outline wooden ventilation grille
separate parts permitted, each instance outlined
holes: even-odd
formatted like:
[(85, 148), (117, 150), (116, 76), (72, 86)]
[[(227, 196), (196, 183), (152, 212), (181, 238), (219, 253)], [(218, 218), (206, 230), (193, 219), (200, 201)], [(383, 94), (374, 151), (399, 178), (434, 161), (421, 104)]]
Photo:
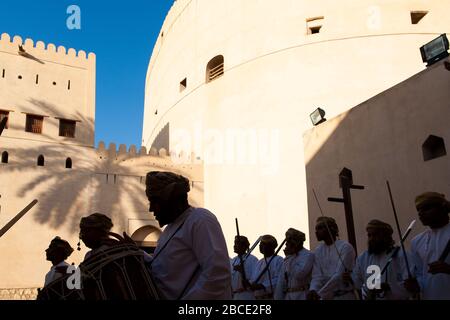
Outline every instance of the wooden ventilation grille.
[(59, 136), (71, 138), (75, 138), (76, 121), (70, 120), (66, 120), (60, 119), (60, 123)]
[(224, 57), (222, 56), (217, 56), (214, 58), (208, 63), (207, 68), (207, 73), (206, 82), (210, 82), (215, 80), (220, 77), (224, 74)]
[(43, 116), (31, 115), (27, 115), (26, 120), (26, 132), (28, 132), (40, 134), (42, 133), (43, 121)]

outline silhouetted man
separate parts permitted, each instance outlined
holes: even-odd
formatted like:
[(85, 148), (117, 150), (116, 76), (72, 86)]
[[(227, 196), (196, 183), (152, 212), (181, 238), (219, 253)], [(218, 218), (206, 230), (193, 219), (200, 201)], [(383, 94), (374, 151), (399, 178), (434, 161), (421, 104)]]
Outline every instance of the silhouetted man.
[(286, 233), (286, 243), (284, 251), (286, 257), (281, 268), (275, 294), (275, 300), (306, 300), (306, 295), (309, 288), (314, 260), (314, 255), (307, 249), (303, 248), (303, 244), (305, 240), (305, 234), (302, 232), (292, 228), (289, 228)]
[(344, 282), (343, 277), (344, 272), (348, 272), (353, 269), (355, 258), (355, 252), (352, 246), (346, 241), (337, 239), (339, 232), (336, 222), (332, 217), (319, 217), (316, 224), (315, 232), (318, 241), (324, 241), (314, 250), (314, 262), (311, 285), (307, 297), (308, 300), (317, 300), (321, 299), (326, 300), (351, 300), (355, 299), (352, 286), (348, 283)]
[[(253, 291), (250, 288), (248, 281), (249, 277), (251, 277), (258, 261), (256, 257), (250, 254), (247, 257), (247, 252), (249, 248), (250, 244), (246, 236), (236, 236), (234, 243), (234, 252), (238, 255), (231, 260), (231, 265), (232, 271), (231, 278), (231, 282), (233, 293), (233, 300), (253, 300), (255, 299)], [(242, 270), (242, 265), (244, 266), (245, 274), (246, 279), (244, 281)], [(247, 283), (243, 283), (246, 281), (247, 279)]]
[(225, 241), (221, 227), (215, 215), (206, 209), (191, 207), (188, 202), (189, 182), (185, 177), (169, 172), (149, 172), (146, 178), (146, 194), (150, 203), (149, 211), (153, 212), (161, 227), (166, 226), (160, 237), (153, 256), (149, 263), (151, 272), (161, 292), (168, 300), (181, 299), (186, 300), (231, 299), (231, 277), (230, 262)]
[[(393, 232), (392, 227), (388, 224), (379, 220), (371, 220), (368, 224), (366, 228), (368, 240), (368, 249), (357, 258), (356, 263), (351, 276), (356, 289), (361, 290), (363, 299), (368, 300), (401, 300), (409, 298), (410, 294), (404, 289), (404, 282), (408, 277), (405, 260), (403, 252), (394, 247)], [(373, 275), (373, 271), (369, 270), (369, 266), (378, 266), (381, 271), (384, 268), (393, 252), (397, 252), (396, 253), (377, 285), (374, 281), (369, 281), (369, 288), (367, 285), (368, 278)]]
[(419, 218), (424, 226), (430, 227), (429, 229), (416, 236), (412, 241), (411, 246), (411, 254), (416, 267), (415, 271), (416, 279), (411, 279), (405, 282), (405, 286), (409, 291), (414, 292), (422, 291), (422, 299), (438, 300), (439, 299), (450, 299), (450, 258), (448, 254), (442, 261), (440, 258), (445, 249), (449, 245), (450, 237), (450, 227), (449, 220), (450, 204), (446, 199), (444, 195), (434, 192), (427, 192), (416, 197), (415, 203)]
[(92, 250), (86, 253), (84, 260), (88, 259), (90, 257), (94, 254), (111, 246), (118, 243), (118, 241), (109, 237), (111, 228), (114, 226), (111, 219), (105, 215), (100, 213), (95, 213), (85, 217), (83, 217), (80, 222), (80, 239), (84, 242), (86, 246)]
[(52, 267), (45, 277), (45, 282), (44, 286), (46, 286), (57, 279), (66, 275), (69, 264), (65, 260), (70, 256), (73, 251), (73, 249), (67, 241), (62, 239), (59, 237), (55, 237), (51, 242), (48, 248), (45, 250), (46, 254), (46, 259), (52, 263)]
[[(280, 256), (274, 256), (278, 244), (276, 239), (271, 235), (264, 235), (261, 240), (259, 248), (264, 257), (257, 262), (254, 272), (251, 278), (251, 286), (256, 299), (268, 300), (273, 299), (274, 292), (277, 285), (280, 270), (284, 259)], [(258, 277), (268, 264), (272, 257), (274, 258), (260, 279), (256, 282)]]

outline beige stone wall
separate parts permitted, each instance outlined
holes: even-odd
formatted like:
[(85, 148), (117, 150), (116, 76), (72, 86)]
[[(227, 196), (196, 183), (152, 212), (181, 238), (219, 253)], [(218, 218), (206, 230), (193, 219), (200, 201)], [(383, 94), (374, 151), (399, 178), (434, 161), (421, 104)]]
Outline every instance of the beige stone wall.
[(0, 300), (35, 300), (37, 297), (38, 292), (37, 291), (38, 288), (22, 288), (18, 289), (0, 289)]
[[(0, 239), (0, 271), (0, 299), (35, 299), (35, 289), (43, 286), (45, 275), (52, 265), (45, 258), (45, 250), (53, 238), (58, 235), (69, 241), (73, 248), (77, 246), (80, 218), (95, 212), (101, 212), (111, 217), (114, 223), (113, 231), (119, 233), (126, 232), (143, 245), (154, 246), (162, 230), (153, 216), (148, 211), (149, 205), (145, 193), (145, 176), (148, 171), (157, 170), (178, 172), (191, 180), (192, 189), (189, 195), (191, 204), (195, 206), (203, 206), (203, 165), (194, 155), (187, 156), (191, 161), (180, 163), (165, 150), (158, 150), (111, 144), (107, 148), (103, 142), (94, 149), (95, 81), (95, 55), (69, 49), (67, 53), (61, 46), (56, 52), (55, 45), (38, 42), (35, 47), (30, 39), (25, 41), (24, 48), (30, 56), (24, 57), (18, 54), (18, 46), (23, 42), (16, 36), (12, 43), (8, 35), (3, 34), (0, 43), (0, 109), (10, 110), (9, 128), (4, 130), (0, 140), (0, 154), (8, 152), (8, 163), (0, 163), (0, 229), (34, 199), (40, 201)], [(45, 115), (42, 135), (25, 132), (25, 112)], [(58, 118), (66, 118), (78, 121), (74, 138), (59, 137)], [(82, 251), (75, 251), (67, 261), (79, 265), (88, 249), (82, 245)], [(38, 155), (44, 156), (45, 166), (37, 166)], [(72, 169), (66, 168), (66, 158), (72, 159)], [(39, 73), (39, 84), (35, 83), (35, 75)], [(70, 91), (66, 86), (69, 79), (71, 83)], [(4, 67), (6, 77), (1, 76)]]
[[(426, 191), (437, 191), (450, 196), (450, 163), (448, 154), (450, 138), (449, 125), (450, 113), (448, 102), (450, 98), (450, 73), (441, 62), (427, 69), (355, 107), (337, 116), (306, 132), (304, 136), (306, 169), (308, 192), (308, 209), (310, 230), (314, 230), (315, 222), (320, 213), (312, 192), (313, 187), (318, 195), (320, 203), (325, 214), (337, 219), (343, 239), (347, 239), (347, 234), (343, 204), (328, 202), (326, 197), (341, 197), (343, 192), (339, 188), (338, 175), (344, 166), (352, 170), (354, 183), (366, 186), (364, 190), (352, 190), (352, 198), (358, 249), (360, 253), (366, 248), (366, 225), (372, 219), (378, 219), (388, 222), (395, 228), (395, 221), (386, 184), (389, 179), (401, 227), (404, 232), (412, 220), (417, 219), (417, 223), (409, 239), (424, 230), (418, 218), (414, 203), (415, 196)], [(422, 145), (431, 134), (443, 138), (446, 145), (447, 155), (424, 162)], [(314, 246), (317, 242), (313, 233), (309, 236)], [(393, 238), (398, 239), (397, 231)]]
[[(77, 52), (73, 49), (66, 50), (62, 45), (57, 48), (54, 44), (45, 44), (39, 40), (35, 45), (32, 39), (23, 40), (17, 36), (12, 38), (7, 34), (2, 34), (0, 41), (0, 109), (10, 111), (9, 129), (4, 131), (2, 136), (13, 141), (18, 139), (75, 145), (94, 146), (95, 105), (95, 92), (96, 58), (92, 52), (87, 57), (85, 52), (81, 50)], [(44, 116), (42, 135), (30, 134), (25, 131), (26, 113)], [(59, 118), (77, 120), (75, 138), (59, 137)], [(19, 45), (22, 45), (26, 53), (19, 55)]]
[[(225, 232), (231, 254), (234, 231), (234, 217), (240, 218), (243, 232), (253, 239), (262, 233), (272, 233), (281, 241), (284, 231), (291, 226), (309, 232), (303, 135), (312, 125), (308, 115), (319, 106), (325, 109), (329, 119), (395, 85), (424, 69), (419, 50), (420, 46), (442, 33), (450, 31), (450, 23), (446, 15), (450, 7), (450, 3), (445, 1), (386, 1), (378, 0), (344, 1), (324, 0), (316, 1), (302, 0), (260, 1), (184, 0), (175, 2), (164, 23), (150, 61), (147, 75), (143, 138), (143, 145), (150, 147), (163, 127), (170, 123), (170, 151), (193, 150), (205, 161), (205, 206), (217, 214)], [(210, 83), (205, 83), (206, 64), (216, 55), (224, 55), (225, 75)], [(228, 156), (241, 147), (234, 139), (227, 140), (227, 134), (236, 129), (250, 130), (248, 136), (257, 135), (257, 140), (242, 134), (238, 140), (243, 144), (244, 162)], [(429, 10), (428, 14), (416, 26), (411, 23), (410, 10)], [(308, 35), (307, 19), (324, 17), (311, 23), (323, 25), (319, 34)], [(180, 92), (180, 82), (187, 78), (187, 88)]]
[[(113, 144), (107, 150), (101, 142), (99, 149), (36, 143), (25, 150), (14, 145), (8, 145), (8, 140), (0, 137), (0, 153), (7, 149), (9, 153), (9, 164), (0, 164), (0, 175), (2, 183), (0, 185), (0, 226), (4, 225), (32, 200), (37, 199), (39, 203), (0, 239), (0, 251), (5, 258), (0, 261), (0, 269), (9, 271), (0, 275), (0, 289), (39, 287), (43, 285), (44, 277), (51, 265), (45, 258), (44, 250), (56, 234), (68, 240), (75, 249), (78, 241), (79, 224), (80, 218), (94, 212), (101, 212), (111, 217), (114, 223), (113, 231), (120, 234), (124, 231), (149, 245), (154, 245), (161, 231), (157, 222), (148, 211), (148, 201), (145, 195), (145, 176), (148, 171), (157, 170), (178, 172), (191, 180), (190, 203), (195, 206), (203, 206), (203, 188), (202, 165), (197, 163), (180, 166), (173, 164), (169, 156), (146, 154), (145, 148), (141, 150), (141, 154), (135, 152), (135, 147), (130, 148), (131, 152), (123, 145), (117, 150)], [(74, 252), (68, 260), (79, 265), (88, 249), (82, 245), (82, 250)], [(36, 153), (43, 153), (46, 158), (45, 167), (36, 167)], [(73, 168), (67, 170), (64, 166), (67, 155), (72, 158)]]

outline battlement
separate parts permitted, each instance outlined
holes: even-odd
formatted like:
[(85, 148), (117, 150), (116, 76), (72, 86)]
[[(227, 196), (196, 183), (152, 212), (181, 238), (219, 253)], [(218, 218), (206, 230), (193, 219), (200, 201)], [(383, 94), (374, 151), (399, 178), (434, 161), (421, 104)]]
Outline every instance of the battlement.
[(137, 158), (150, 157), (154, 160), (159, 159), (165, 162), (173, 162), (173, 164), (198, 164), (203, 161), (193, 153), (189, 155), (181, 153), (177, 154), (173, 152), (168, 152), (166, 149), (162, 148), (158, 150), (152, 147), (149, 151), (144, 145), (138, 149), (134, 144), (128, 147), (124, 144), (119, 145), (118, 150), (115, 143), (110, 143), (107, 149), (106, 144), (101, 140), (96, 150), (97, 154), (101, 159), (112, 161), (122, 161), (133, 158)]
[[(95, 67), (96, 55), (92, 52), (88, 54), (82, 50), (77, 51), (72, 48), (67, 49), (63, 46), (56, 47), (56, 45), (52, 43), (45, 44), (44, 42), (40, 41), (34, 42), (33, 40), (28, 38), (23, 41), (22, 37), (16, 35), (11, 39), (10, 35), (6, 33), (2, 33), (0, 39), (0, 52), (4, 52), (22, 56), (45, 62), (50, 62), (68, 65), (81, 68), (91, 68)], [(19, 46), (22, 46), (25, 51), (20, 53)]]

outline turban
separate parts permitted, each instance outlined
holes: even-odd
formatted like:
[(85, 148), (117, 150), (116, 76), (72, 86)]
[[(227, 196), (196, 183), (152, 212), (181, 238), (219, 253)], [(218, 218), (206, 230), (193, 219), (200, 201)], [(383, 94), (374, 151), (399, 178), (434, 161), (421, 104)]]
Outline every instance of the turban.
[(392, 227), (388, 224), (382, 221), (374, 219), (369, 222), (366, 228), (367, 229), (371, 228), (378, 229), (382, 231), (391, 236), (392, 236), (393, 232), (393, 231)]
[(183, 176), (179, 175), (169, 172), (162, 172), (154, 171), (148, 173), (146, 177), (146, 185), (147, 189), (146, 191), (148, 196), (155, 196), (167, 201), (173, 196), (181, 195), (186, 194), (190, 191), (190, 187), (189, 180)]
[(301, 244), (306, 240), (305, 234), (302, 232), (298, 230), (291, 228), (289, 228), (286, 233), (286, 238), (290, 238), (293, 239), (296, 243)]
[(328, 227), (332, 234), (337, 235), (338, 235), (339, 230), (336, 222), (335, 219), (334, 219), (330, 217), (319, 217), (316, 222), (318, 226), (323, 224), (327, 226), (327, 230), (328, 229)]
[(244, 245), (248, 248), (250, 245), (248, 238), (244, 236), (235, 236), (235, 241), (236, 243), (240, 243)]
[(99, 213), (95, 213), (93, 214), (92, 214), (87, 217), (83, 217), (80, 222), (80, 228), (93, 228), (102, 230), (107, 232), (110, 231), (113, 226), (113, 224), (110, 218), (105, 215)]
[(276, 248), (278, 244), (276, 238), (271, 235), (264, 235), (263, 237), (262, 235), (261, 242), (263, 242), (271, 246), (273, 246), (273, 248)]
[(416, 197), (415, 202), (416, 208), (419, 209), (419, 207), (427, 206), (440, 207), (447, 206), (447, 208), (449, 207), (449, 203), (446, 199), (444, 194), (442, 194), (434, 192), (426, 192)]
[(51, 242), (49, 246), (49, 249), (58, 249), (62, 251), (66, 256), (66, 257), (70, 256), (70, 255), (74, 250), (66, 240), (64, 240), (57, 236)]

